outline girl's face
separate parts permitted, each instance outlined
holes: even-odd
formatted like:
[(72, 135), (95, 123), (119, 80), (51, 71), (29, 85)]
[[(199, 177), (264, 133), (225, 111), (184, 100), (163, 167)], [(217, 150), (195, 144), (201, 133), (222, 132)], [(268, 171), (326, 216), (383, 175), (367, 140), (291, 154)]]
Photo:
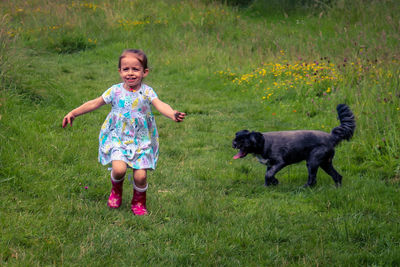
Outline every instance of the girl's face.
[(147, 76), (148, 72), (148, 69), (144, 69), (142, 65), (138, 59), (132, 54), (127, 54), (126, 56), (121, 59), (121, 68), (119, 69), (119, 73), (122, 80), (123, 80), (125, 89), (132, 91), (132, 90), (136, 91), (136, 90), (140, 89), (141, 83), (143, 78)]

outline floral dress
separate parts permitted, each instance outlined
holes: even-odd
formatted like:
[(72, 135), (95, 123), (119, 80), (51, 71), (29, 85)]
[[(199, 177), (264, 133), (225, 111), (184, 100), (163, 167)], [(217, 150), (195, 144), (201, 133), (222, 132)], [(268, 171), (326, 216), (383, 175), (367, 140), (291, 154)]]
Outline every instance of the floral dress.
[(151, 87), (143, 84), (139, 90), (134, 92), (131, 92), (123, 88), (123, 83), (114, 85), (104, 92), (102, 96), (106, 104), (111, 103), (112, 109), (103, 124), (99, 136), (99, 162), (104, 165), (110, 164), (114, 160), (120, 160), (126, 162), (129, 167), (135, 169), (155, 169), (158, 158), (159, 150), (159, 139), (154, 117), (151, 108), (151, 101), (158, 97)]

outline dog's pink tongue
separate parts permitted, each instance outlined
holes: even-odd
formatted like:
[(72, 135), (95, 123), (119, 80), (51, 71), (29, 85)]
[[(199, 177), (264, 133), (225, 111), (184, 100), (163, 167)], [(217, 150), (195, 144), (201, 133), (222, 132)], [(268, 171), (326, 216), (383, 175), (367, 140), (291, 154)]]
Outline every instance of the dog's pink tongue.
[(234, 159), (238, 159), (244, 156), (242, 152), (240, 151), (232, 158)]

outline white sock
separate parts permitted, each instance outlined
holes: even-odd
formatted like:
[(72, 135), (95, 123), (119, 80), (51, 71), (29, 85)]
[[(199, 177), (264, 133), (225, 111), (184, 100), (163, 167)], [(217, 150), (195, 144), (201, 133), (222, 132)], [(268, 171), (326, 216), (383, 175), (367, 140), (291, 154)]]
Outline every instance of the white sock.
[(123, 181), (125, 179), (123, 178), (119, 180), (115, 179), (112, 174), (112, 170), (111, 172), (111, 181), (115, 183), (119, 183)]
[(135, 190), (139, 192), (143, 192), (147, 191), (148, 187), (148, 184), (146, 184), (145, 188), (141, 188), (137, 187), (135, 183), (134, 182), (133, 180), (133, 184), (134, 190)]

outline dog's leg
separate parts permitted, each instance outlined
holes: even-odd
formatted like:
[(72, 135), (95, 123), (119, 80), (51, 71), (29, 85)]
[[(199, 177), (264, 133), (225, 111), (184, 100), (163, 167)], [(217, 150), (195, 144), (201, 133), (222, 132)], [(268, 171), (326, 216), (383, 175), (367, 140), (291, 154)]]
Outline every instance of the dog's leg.
[(342, 181), (342, 177), (334, 168), (332, 164), (331, 159), (328, 161), (324, 162), (321, 164), (321, 168), (328, 174), (331, 176), (334, 181), (336, 186), (339, 187), (341, 186)]
[(275, 178), (275, 174), (282, 169), (286, 165), (283, 163), (279, 163), (272, 166), (268, 166), (267, 169), (265, 177), (265, 186), (275, 185), (279, 184), (279, 181)]
[(317, 173), (319, 166), (315, 161), (307, 161), (308, 175), (308, 180), (304, 187), (311, 187), (315, 185), (316, 185), (316, 179)]
[(320, 165), (320, 160), (317, 159), (317, 157), (313, 156), (309, 158), (311, 159), (307, 160), (308, 178), (307, 183), (303, 186), (306, 187), (311, 187), (317, 184), (317, 175), (318, 169)]
[(329, 150), (329, 148), (322, 146), (318, 146), (311, 151), (309, 157), (306, 162), (307, 162), (308, 174), (308, 180), (304, 187), (311, 187), (315, 185), (316, 185), (317, 181), (317, 179), (316, 181), (318, 169), (322, 163), (326, 161), (326, 158), (333, 155), (332, 152), (334, 151)]

